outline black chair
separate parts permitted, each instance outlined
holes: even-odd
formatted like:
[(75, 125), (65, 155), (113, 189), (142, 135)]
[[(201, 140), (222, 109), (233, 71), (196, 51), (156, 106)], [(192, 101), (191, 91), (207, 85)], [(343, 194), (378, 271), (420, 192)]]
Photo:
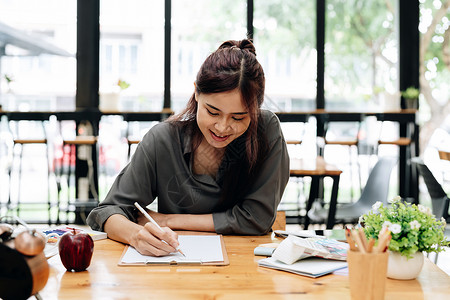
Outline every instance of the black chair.
[(438, 220), (442, 217), (449, 222), (449, 207), (450, 199), (447, 195), (442, 187), (426, 164), (419, 158), (417, 157), (412, 159), (413, 164), (415, 164), (420, 174), (423, 178), (429, 194), (431, 198), (432, 211)]
[[(419, 173), (423, 178), (429, 194), (431, 198), (432, 211), (437, 219), (444, 218), (449, 223), (449, 212), (448, 214), (450, 200), (440, 184), (435, 177), (431, 171), (421, 158), (415, 156), (411, 161), (417, 168)], [(444, 234), (450, 240), (450, 230), (447, 225)], [(438, 253), (436, 253), (434, 257), (434, 262), (436, 265), (438, 258)]]

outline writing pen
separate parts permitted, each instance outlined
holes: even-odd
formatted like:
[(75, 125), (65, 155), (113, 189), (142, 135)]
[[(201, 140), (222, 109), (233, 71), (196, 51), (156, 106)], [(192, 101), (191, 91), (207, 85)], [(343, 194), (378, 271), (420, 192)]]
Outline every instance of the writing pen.
[[(135, 202), (134, 204), (144, 216), (160, 230), (163, 232), (164, 232), (163, 230), (155, 220), (147, 213), (145, 209), (142, 208), (139, 204), (140, 203)], [(184, 256), (186, 257), (184, 253), (177, 246), (176, 250)]]

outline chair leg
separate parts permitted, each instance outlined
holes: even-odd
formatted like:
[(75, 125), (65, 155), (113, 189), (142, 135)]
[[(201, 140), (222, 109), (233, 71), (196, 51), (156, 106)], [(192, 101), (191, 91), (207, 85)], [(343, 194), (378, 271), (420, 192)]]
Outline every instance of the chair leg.
[(23, 154), (23, 150), (24, 146), (22, 143), (20, 146), (19, 162), (18, 179), (18, 185), (17, 200), (17, 204), (16, 213), (17, 217), (20, 217), (20, 212), (21, 192), (21, 188), (22, 170)]
[(360, 158), (359, 151), (359, 147), (360, 146), (356, 145), (356, 163), (358, 175), (359, 192), (361, 195), (362, 191), (362, 180), (361, 169)]
[(352, 151), (352, 147), (350, 146), (348, 147), (349, 151), (349, 159), (350, 177), (350, 193), (352, 202), (353, 202), (355, 197), (354, 198), (353, 183), (353, 168)]
[(51, 171), (49, 152), (49, 148), (48, 144), (45, 144), (46, 149), (46, 153), (47, 171), (47, 195), (48, 215), (48, 225), (51, 225), (52, 223), (51, 212), (52, 207), (51, 198), (50, 177)]
[[(66, 217), (65, 221), (66, 225), (69, 224), (70, 205), (71, 201), (71, 189), (70, 191), (72, 174), (73, 174), (74, 180), (76, 181), (75, 170), (75, 165), (72, 169), (72, 159), (76, 160), (77, 150), (76, 145), (70, 145), (68, 158), (69, 156), (69, 163), (67, 179), (68, 194), (67, 195), (67, 205), (65, 209), (65, 213)], [(75, 183), (74, 181), (74, 186), (76, 186), (76, 182)]]
[(302, 177), (297, 177), (298, 182), (297, 197), (297, 215), (300, 216), (301, 209), (302, 195), (305, 195), (304, 190), (305, 190), (305, 186), (304, 181)]
[[(64, 161), (64, 153), (63, 154), (60, 161), (59, 159), (57, 165), (55, 159), (55, 167), (54, 165), (55, 171), (55, 177), (57, 193), (56, 196), (57, 197), (56, 201), (57, 205), (56, 210), (56, 224), (61, 224), (60, 216), (61, 210), (61, 200), (62, 194), (61, 196), (62, 190), (62, 185), (61, 185), (63, 173)], [(62, 147), (63, 151), (64, 152), (64, 146), (63, 148)]]
[(12, 180), (14, 164), (15, 162), (15, 148), (16, 144), (13, 144), (12, 151), (12, 158), (11, 165), (8, 170), (8, 177), (9, 183), (8, 188), (9, 188), (7, 205), (6, 208), (6, 214), (8, 214), (11, 212), (12, 204), (12, 186), (13, 180)]

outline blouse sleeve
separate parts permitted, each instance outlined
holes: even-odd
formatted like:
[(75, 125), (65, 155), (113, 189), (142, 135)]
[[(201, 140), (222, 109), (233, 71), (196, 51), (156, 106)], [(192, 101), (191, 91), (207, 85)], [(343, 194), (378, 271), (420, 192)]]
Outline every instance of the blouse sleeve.
[(110, 216), (114, 214), (119, 214), (124, 216), (130, 220), (136, 223), (136, 210), (133, 202), (138, 202), (141, 206), (145, 207), (154, 201), (156, 195), (155, 181), (156, 176), (155, 165), (155, 150), (156, 144), (154, 132), (150, 130), (139, 144), (129, 164), (119, 173), (105, 199), (95, 208), (88, 214), (87, 223), (93, 230), (103, 230), (103, 225)]
[(266, 158), (256, 180), (247, 195), (233, 207), (225, 211), (214, 213), (213, 218), (216, 233), (227, 234), (259, 235), (268, 233), (275, 220), (277, 208), (289, 179), (289, 158), (286, 144), (281, 129), (278, 118), (272, 113), (267, 125), (267, 135), (269, 143), (269, 149), (267, 158)]

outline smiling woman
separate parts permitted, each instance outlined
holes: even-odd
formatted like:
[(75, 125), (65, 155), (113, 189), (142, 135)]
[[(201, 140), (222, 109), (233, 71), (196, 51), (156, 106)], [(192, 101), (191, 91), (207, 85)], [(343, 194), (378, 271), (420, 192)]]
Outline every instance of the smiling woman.
[[(178, 246), (177, 236), (172, 230), (214, 231), (223, 234), (235, 234), (258, 235), (267, 233), (275, 221), (276, 211), (289, 177), (289, 158), (278, 118), (271, 112), (260, 109), (263, 100), (265, 80), (262, 68), (256, 58), (255, 48), (249, 40), (225, 42), (205, 60), (197, 75), (192, 95), (184, 111), (151, 128), (139, 145), (129, 165), (124, 168), (117, 178), (105, 200), (88, 217), (88, 223), (93, 229), (106, 231), (111, 238), (131, 245), (143, 254), (164, 255), (174, 251)], [(148, 211), (155, 221), (162, 226), (163, 231), (147, 221), (134, 207), (135, 202), (146, 208), (158, 196), (158, 212)]]
[(213, 94), (196, 94), (196, 100), (199, 106), (197, 113), (197, 123), (200, 130), (211, 147), (220, 148), (224, 148), (235, 139), (240, 136), (248, 129), (250, 122), (247, 110), (243, 103), (241, 93), (236, 89), (232, 91)]

